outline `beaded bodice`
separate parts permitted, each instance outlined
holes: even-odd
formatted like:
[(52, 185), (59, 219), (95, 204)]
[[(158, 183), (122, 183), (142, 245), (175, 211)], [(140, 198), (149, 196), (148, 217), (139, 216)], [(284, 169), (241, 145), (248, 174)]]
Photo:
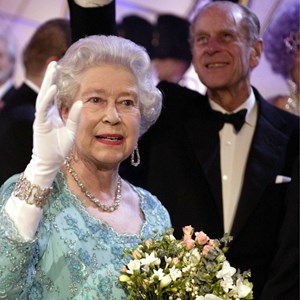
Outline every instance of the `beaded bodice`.
[[(24, 242), (2, 209), (0, 218), (5, 221), (0, 225), (0, 294), (7, 295), (9, 299), (65, 299), (110, 299), (114, 300), (127, 299), (126, 295), (119, 284), (118, 279), (122, 265), (127, 261), (120, 256), (124, 250), (134, 248), (142, 237), (149, 238), (156, 229), (161, 232), (170, 226), (169, 215), (156, 198), (143, 189), (133, 187), (140, 197), (140, 206), (146, 218), (139, 235), (129, 234), (119, 234), (108, 225), (100, 220), (91, 217), (83, 207), (80, 200), (68, 189), (63, 173), (59, 173), (39, 226), (35, 241)], [(16, 178), (11, 178), (10, 182), (3, 187), (0, 194), (2, 206), (12, 191)]]

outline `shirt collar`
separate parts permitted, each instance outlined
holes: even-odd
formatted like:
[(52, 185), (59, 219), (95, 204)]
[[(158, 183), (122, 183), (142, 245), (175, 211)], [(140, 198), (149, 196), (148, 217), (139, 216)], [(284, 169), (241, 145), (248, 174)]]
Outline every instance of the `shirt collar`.
[(13, 81), (10, 79), (8, 79), (5, 83), (0, 86), (0, 98), (2, 98), (5, 93), (13, 86)]
[(40, 89), (37, 85), (30, 80), (29, 79), (25, 79), (25, 81), (24, 81), (26, 85), (27, 85), (38, 94)]
[(257, 105), (254, 93), (252, 87), (250, 90), (250, 94), (246, 101), (244, 102), (232, 112), (227, 111), (222, 107), (211, 99), (209, 97), (209, 102), (212, 109), (224, 113), (234, 113), (242, 109), (247, 109), (247, 113), (245, 118), (245, 122), (251, 126), (255, 127), (257, 112)]

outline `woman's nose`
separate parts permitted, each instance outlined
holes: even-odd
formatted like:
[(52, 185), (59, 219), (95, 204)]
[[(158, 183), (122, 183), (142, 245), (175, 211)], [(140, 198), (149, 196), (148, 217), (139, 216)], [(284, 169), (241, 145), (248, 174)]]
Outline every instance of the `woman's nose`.
[(115, 105), (108, 105), (105, 110), (104, 113), (103, 118), (103, 122), (108, 123), (113, 125), (119, 123), (121, 120), (120, 115)]

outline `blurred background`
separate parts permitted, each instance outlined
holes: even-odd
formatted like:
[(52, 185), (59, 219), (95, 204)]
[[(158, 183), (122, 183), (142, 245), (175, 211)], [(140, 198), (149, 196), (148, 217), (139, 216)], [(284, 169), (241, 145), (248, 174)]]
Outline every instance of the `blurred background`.
[[(69, 18), (69, 12), (67, 0), (0, 0), (0, 32), (9, 32), (17, 42), (18, 51), (20, 56), (24, 47), (35, 30), (40, 24), (49, 19), (59, 17)], [(116, 7), (117, 21), (121, 20), (125, 15), (136, 14), (141, 16), (153, 23), (159, 14), (166, 13), (171, 13), (190, 20), (197, 9), (199, 7), (213, 0), (153, 0), (149, 1), (141, 0), (116, 0)], [(252, 75), (252, 84), (258, 88), (264, 97), (268, 98), (280, 93), (284, 93), (287, 89), (286, 82), (278, 75), (273, 73), (269, 64), (263, 55), (260, 65), (254, 71)], [(258, 16), (261, 22), (262, 28), (262, 36), (269, 23), (279, 7), (288, 5), (292, 0), (249, 0), (239, 2), (251, 8)], [(20, 57), (19, 58), (14, 80), (18, 86), (23, 80), (23, 68)], [(193, 72), (191, 69), (191, 76), (196, 76)], [(195, 88), (201, 90), (202, 86)]]

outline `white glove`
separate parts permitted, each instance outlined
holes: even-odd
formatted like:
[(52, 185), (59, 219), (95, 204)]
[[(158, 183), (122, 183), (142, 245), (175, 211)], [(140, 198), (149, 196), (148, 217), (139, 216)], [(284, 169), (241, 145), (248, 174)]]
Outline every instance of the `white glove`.
[(33, 147), (31, 160), (24, 172), (25, 177), (33, 184), (35, 184), (43, 188), (47, 188), (51, 186), (58, 171), (65, 158), (68, 154), (74, 142), (77, 128), (78, 126), (82, 105), (82, 101), (76, 101), (70, 110), (68, 118), (65, 125), (61, 120), (55, 107), (54, 100), (57, 89), (56, 85), (53, 84), (53, 79), (56, 73), (57, 63), (54, 61), (48, 65), (42, 85), (36, 101), (36, 109), (35, 120), (33, 126)]
[(85, 8), (98, 7), (104, 6), (112, 2), (112, 0), (75, 0), (75, 3), (80, 6)]

